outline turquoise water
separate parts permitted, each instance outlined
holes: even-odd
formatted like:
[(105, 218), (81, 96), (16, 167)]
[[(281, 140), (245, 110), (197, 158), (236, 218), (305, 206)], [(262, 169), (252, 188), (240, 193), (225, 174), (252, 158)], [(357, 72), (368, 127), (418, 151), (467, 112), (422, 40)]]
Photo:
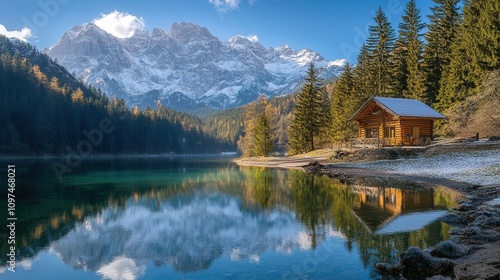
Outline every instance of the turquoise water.
[[(398, 254), (410, 246), (427, 247), (447, 238), (450, 226), (436, 220), (454, 205), (455, 193), (443, 187), (433, 188), (429, 186), (375, 181), (348, 183), (324, 177), (313, 177), (297, 171), (237, 167), (229, 158), (191, 157), (187, 158), (142, 158), (115, 160), (85, 161), (59, 180), (51, 166), (52, 161), (28, 161), (8, 162), (3, 165), (16, 164), (16, 245), (16, 273), (8, 271), (6, 265), (7, 244), (3, 238), (1, 245), (0, 279), (374, 279), (383, 278), (372, 269), (375, 262), (396, 262)], [(4, 189), (2, 197), (8, 196)], [(0, 204), (5, 210), (7, 204)]]

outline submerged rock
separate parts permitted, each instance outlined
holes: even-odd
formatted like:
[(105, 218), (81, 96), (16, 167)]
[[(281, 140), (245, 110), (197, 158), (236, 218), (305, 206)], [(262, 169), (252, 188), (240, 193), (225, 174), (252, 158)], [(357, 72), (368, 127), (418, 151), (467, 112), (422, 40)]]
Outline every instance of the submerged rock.
[(416, 247), (409, 247), (405, 253), (401, 254), (400, 262), (398, 264), (392, 265), (384, 263), (379, 263), (375, 265), (376, 269), (381, 273), (386, 274), (390, 274), (396, 276), (402, 276), (408, 279), (421, 279), (438, 275), (449, 276), (453, 276), (453, 270), (454, 264), (451, 260), (433, 257), (430, 253), (424, 251)]
[(404, 276), (415, 277), (424, 277), (438, 275), (452, 275), (454, 263), (449, 260), (445, 259), (436, 258), (416, 247), (410, 247), (402, 256), (400, 263), (404, 267), (403, 274)]

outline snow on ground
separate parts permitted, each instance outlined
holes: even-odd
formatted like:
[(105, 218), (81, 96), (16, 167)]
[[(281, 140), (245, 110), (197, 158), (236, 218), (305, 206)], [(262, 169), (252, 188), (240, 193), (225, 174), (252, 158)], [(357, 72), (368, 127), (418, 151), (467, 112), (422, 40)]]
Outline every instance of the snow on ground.
[(387, 160), (359, 163), (344, 163), (338, 165), (343, 166), (379, 169), (407, 175), (413, 175), (435, 177), (443, 178), (475, 184), (481, 185), (500, 184), (500, 150), (485, 150), (481, 151), (476, 151), (460, 152), (444, 154), (431, 157), (422, 157), (409, 159)]

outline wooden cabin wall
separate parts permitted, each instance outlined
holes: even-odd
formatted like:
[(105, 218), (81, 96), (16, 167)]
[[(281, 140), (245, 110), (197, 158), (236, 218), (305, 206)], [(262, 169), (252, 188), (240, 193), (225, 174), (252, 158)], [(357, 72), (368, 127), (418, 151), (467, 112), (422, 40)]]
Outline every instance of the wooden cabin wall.
[(401, 121), (401, 125), (403, 129), (403, 134), (405, 138), (408, 135), (413, 136), (413, 127), (419, 127), (419, 131), (420, 137), (422, 137), (431, 138), (431, 137), (433, 133), (433, 122), (432, 120), (424, 119), (402, 119)]
[(408, 145), (412, 144), (410, 141), (411, 137), (414, 137), (413, 132), (413, 127), (419, 127), (419, 138), (418, 143), (414, 140), (413, 144), (423, 145), (425, 143), (420, 143), (424, 138), (428, 139), (432, 139), (433, 131), (433, 120), (418, 118), (412, 118), (398, 119), (384, 112), (384, 114), (374, 115), (366, 115), (359, 121), (358, 132), (358, 138), (366, 138), (366, 128), (378, 128), (378, 138), (382, 140), (384, 137), (384, 127), (395, 127), (395, 131), (396, 139), (389, 145)]
[(399, 125), (399, 120), (393, 116), (384, 111), (380, 111), (383, 113), (377, 115), (369, 114), (365, 115), (362, 119), (359, 120), (358, 133), (358, 138), (366, 138), (366, 128), (378, 128), (378, 138), (383, 140), (384, 136), (384, 127), (391, 127), (391, 126), (396, 128), (396, 138), (401, 138), (397, 136), (401, 134), (401, 129)]

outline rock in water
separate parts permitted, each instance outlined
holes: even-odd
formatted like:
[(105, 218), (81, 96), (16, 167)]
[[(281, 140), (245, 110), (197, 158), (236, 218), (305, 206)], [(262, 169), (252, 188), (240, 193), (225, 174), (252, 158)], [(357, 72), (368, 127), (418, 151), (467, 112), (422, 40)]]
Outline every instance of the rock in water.
[(454, 263), (447, 259), (442, 259), (431, 256), (428, 252), (425, 252), (416, 247), (409, 247), (405, 253), (401, 254), (401, 258), (399, 263), (395, 265), (390, 265), (381, 263), (376, 265), (376, 268), (382, 273), (386, 274), (388, 273), (397, 276), (402, 276), (408, 279), (425, 279), (426, 277), (430, 277), (438, 275), (449, 276), (453, 276), (454, 272), (453, 271)]
[(437, 275), (449, 275), (453, 274), (453, 269), (454, 263), (449, 260), (436, 258), (416, 247), (409, 247), (406, 252), (402, 255), (400, 263), (403, 268), (403, 275), (410, 277), (425, 277)]

